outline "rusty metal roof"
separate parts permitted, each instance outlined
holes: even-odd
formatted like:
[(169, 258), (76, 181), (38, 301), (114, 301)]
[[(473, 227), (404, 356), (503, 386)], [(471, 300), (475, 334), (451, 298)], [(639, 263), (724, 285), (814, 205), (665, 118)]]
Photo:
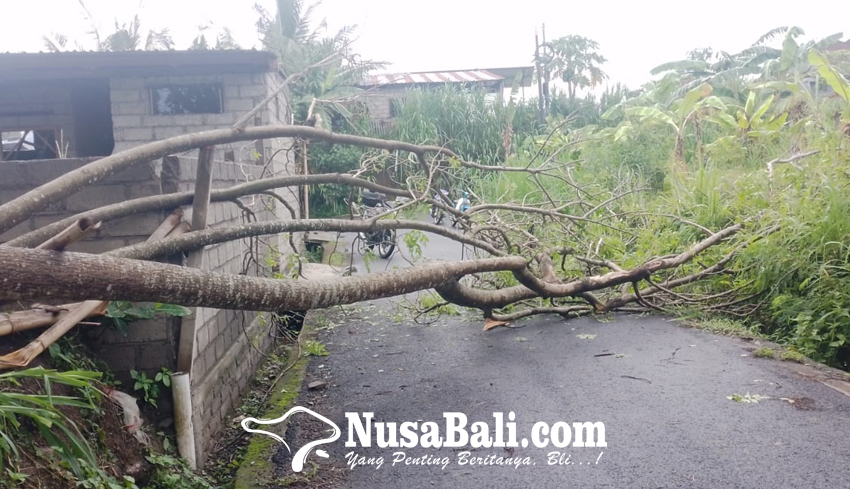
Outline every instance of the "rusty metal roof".
[(482, 70), (445, 71), (422, 72), (368, 75), (363, 84), (365, 86), (373, 86), (428, 84), (458, 83), (493, 82), (504, 80), (504, 77), (495, 74), (487, 70)]

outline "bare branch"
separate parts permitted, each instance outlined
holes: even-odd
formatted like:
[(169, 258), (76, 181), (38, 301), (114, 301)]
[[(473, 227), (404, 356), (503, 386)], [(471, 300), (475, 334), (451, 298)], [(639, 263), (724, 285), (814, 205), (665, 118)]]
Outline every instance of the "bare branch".
[[(447, 149), (437, 146), (426, 146), (391, 140), (385, 140), (331, 132), (323, 129), (303, 126), (260, 126), (241, 129), (219, 129), (183, 135), (138, 146), (95, 161), (61, 176), (7, 203), (0, 206), (0, 233), (5, 232), (37, 212), (85, 187), (139, 163), (206, 146), (283, 137), (309, 139), (393, 151), (404, 151), (419, 154), (429, 152), (457, 158), (456, 154)], [(463, 162), (466, 166), (480, 166), (492, 169), (497, 168)]]
[(196, 249), (207, 245), (256, 236), (293, 232), (316, 231), (339, 232), (355, 232), (391, 229), (412, 229), (434, 233), (468, 245), (482, 249), (495, 256), (507, 256), (505, 252), (499, 250), (488, 243), (443, 227), (419, 221), (391, 219), (386, 219), (374, 222), (356, 220), (310, 219), (308, 220), (267, 221), (244, 224), (240, 226), (224, 227), (191, 232), (175, 238), (157, 242), (146, 242), (112, 251), (106, 254), (128, 258), (143, 259), (151, 259)]
[[(31, 247), (47, 239), (80, 219), (87, 219), (98, 222), (105, 222), (140, 213), (167, 210), (191, 204), (194, 197), (194, 192), (182, 192), (139, 198), (86, 211), (43, 227), (14, 239), (5, 244), (12, 246)], [(287, 176), (262, 179), (233, 186), (226, 189), (212, 190), (210, 197), (211, 202), (219, 202), (232, 201), (239, 197), (254, 194), (261, 194), (270, 189), (315, 184), (339, 184), (359, 187), (396, 196), (411, 196), (411, 192), (390, 188), (345, 174), (326, 174)]]
[(806, 152), (797, 154), (790, 157), (783, 159), (779, 158), (772, 160), (766, 164), (770, 178), (773, 176), (774, 165), (781, 164), (790, 164), (799, 170), (800, 169), (795, 163), (797, 160), (811, 156), (819, 153), (821, 150), (814, 150)]

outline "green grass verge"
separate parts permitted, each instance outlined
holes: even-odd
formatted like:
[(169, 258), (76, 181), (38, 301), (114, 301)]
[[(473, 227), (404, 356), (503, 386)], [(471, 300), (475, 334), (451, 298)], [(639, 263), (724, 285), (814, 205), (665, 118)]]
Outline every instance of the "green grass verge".
[[(275, 479), (275, 467), (271, 459), (274, 454), (280, 446), (278, 442), (267, 436), (255, 435), (251, 438), (245, 455), (236, 474), (233, 489), (259, 489), (270, 487)], [(302, 355), (273, 388), (273, 393), (269, 399), (265, 411), (254, 417), (262, 419), (273, 419), (280, 416), (291, 408), (297, 400), (301, 391), (310, 357), (303, 350)], [(300, 339), (302, 346), (314, 339), (315, 333), (312, 313), (308, 313), (303, 325)], [(263, 429), (273, 432), (283, 437), (287, 429), (289, 420), (277, 425), (267, 425)], [(297, 347), (293, 347), (293, 353), (297, 353)]]

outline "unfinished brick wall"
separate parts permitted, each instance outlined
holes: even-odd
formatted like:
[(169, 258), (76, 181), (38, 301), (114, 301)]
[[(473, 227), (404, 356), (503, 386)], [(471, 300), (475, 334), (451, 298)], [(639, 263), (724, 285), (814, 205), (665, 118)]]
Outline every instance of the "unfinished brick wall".
[[(192, 382), (197, 450), (201, 464), (215, 436), (225, 425), (253, 376), (263, 352), (268, 352), (273, 340), (265, 316), (250, 312), (197, 308), (193, 316), (185, 319), (196, 322), (195, 353)], [(169, 157), (138, 166), (104, 180), (68, 198), (0, 236), (0, 242), (5, 242), (26, 232), (86, 210), (137, 197), (194, 189), (198, 159), (187, 157)], [(108, 329), (88, 328), (90, 344), (97, 354), (125, 379), (130, 368), (151, 373), (163, 367), (175, 370), (181, 318), (158, 318), (153, 320), (131, 323), (127, 337)], [(0, 205), (36, 187), (85, 164), (92, 159), (67, 159), (0, 163)], [(146, 240), (170, 211), (143, 214), (105, 223), (93, 237), (72, 246), (71, 250), (93, 253), (99, 253)], [(255, 275), (264, 271), (255, 266), (243, 269), (243, 259), (249, 245), (249, 239), (206, 247), (203, 253), (203, 269), (217, 272)], [(223, 188), (269, 176), (269, 169), (256, 164), (215, 161), (213, 165), (213, 188)], [(210, 227), (242, 224), (242, 211), (232, 203), (211, 203), (208, 218)], [(242, 202), (256, 213), (257, 220), (277, 220), (276, 214), (285, 219), (289, 214), (269, 199), (245, 197)], [(267, 266), (268, 247), (260, 246), (259, 261)], [(191, 205), (185, 209), (185, 219), (191, 220)], [(278, 240), (273, 236), (263, 240), (275, 246)], [(286, 163), (281, 156), (279, 171), (286, 171)], [(171, 257), (171, 262), (182, 262), (182, 257)]]
[[(200, 131), (227, 128), (252, 109), (267, 96), (271, 85), (277, 86), (277, 75), (272, 73), (255, 73), (188, 76), (119, 77), (110, 79), (110, 87), (115, 145), (115, 152), (153, 141)], [(199, 83), (221, 83), (224, 114), (210, 114), (157, 115), (152, 112), (150, 88), (167, 84), (194, 84)], [(271, 143), (262, 141), (237, 143), (216, 147), (215, 160), (249, 161), (257, 154), (269, 157), (271, 153), (263, 150), (271, 147)], [(285, 120), (288, 116), (288, 105), (284, 95), (280, 95), (270, 106), (274, 111), (283, 115), (277, 120)], [(257, 114), (258, 120), (268, 123), (272, 115), (266, 109)], [(253, 120), (248, 125), (256, 125)]]
[[(122, 379), (127, 380), (131, 369), (151, 372), (158, 371), (161, 367), (174, 368), (179, 321), (160, 319), (133, 323), (126, 337), (109, 330), (89, 327), (83, 330), (93, 349)], [(163, 194), (163, 183), (160, 177), (162, 160), (140, 164), (105, 179), (55, 204), (0, 236), (1, 243), (46, 225), (91, 209), (136, 198)], [(22, 194), (94, 160), (94, 158), (0, 162), (0, 191), (0, 205)], [(73, 251), (97, 254), (144, 241), (161, 223), (170, 211), (159, 211), (139, 214), (104, 223), (98, 231), (89, 237), (68, 247)]]
[[(141, 197), (163, 194), (162, 182), (160, 178), (161, 160), (141, 164), (107, 178), (55, 204), (14, 228), (0, 235), (0, 244), (40, 227), (91, 209)], [(35, 188), (94, 160), (94, 158), (58, 159), (26, 161), (0, 161), (0, 205), (5, 203)], [(149, 212), (111, 221), (90, 237), (69, 247), (69, 251), (78, 251), (90, 253), (100, 253), (143, 241), (153, 232), (166, 216), (166, 212)]]
[[(196, 308), (194, 316), (183, 320), (195, 321), (195, 343), (192, 376), (192, 386), (196, 447), (199, 463), (203, 463), (216, 435), (227, 424), (250, 382), (259, 363), (272, 344), (268, 314), (262, 315), (254, 312), (200, 308)], [(264, 275), (270, 248), (260, 243), (258, 259), (261, 265), (245, 266), (244, 258), (252, 242), (246, 239), (205, 247), (202, 268), (215, 272), (253, 275)], [(213, 188), (226, 188), (238, 183), (261, 178), (264, 171), (263, 166), (216, 161), (213, 165)], [(194, 188), (198, 161), (192, 158), (166, 158), (163, 173), (168, 176), (168, 185), (174, 186), (173, 191), (182, 191)], [(243, 223), (242, 211), (232, 203), (212, 203), (208, 215), (210, 227), (234, 226)], [(274, 203), (266, 198), (243, 198), (244, 204), (253, 211), (259, 221), (276, 220)]]

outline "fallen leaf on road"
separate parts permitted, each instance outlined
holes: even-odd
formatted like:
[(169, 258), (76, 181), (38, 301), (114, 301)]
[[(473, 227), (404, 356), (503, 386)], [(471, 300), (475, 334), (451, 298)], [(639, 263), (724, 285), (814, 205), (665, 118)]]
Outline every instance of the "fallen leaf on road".
[(748, 393), (743, 396), (736, 394), (730, 395), (732, 396), (727, 396), (727, 399), (737, 402), (744, 403), (757, 403), (762, 400), (768, 399), (770, 398), (766, 396), (756, 395), (752, 395)]
[(501, 321), (495, 320), (491, 318), (485, 318), (485, 323), (483, 331), (488, 331), (497, 327), (501, 326), (505, 326), (510, 323), (507, 321)]

